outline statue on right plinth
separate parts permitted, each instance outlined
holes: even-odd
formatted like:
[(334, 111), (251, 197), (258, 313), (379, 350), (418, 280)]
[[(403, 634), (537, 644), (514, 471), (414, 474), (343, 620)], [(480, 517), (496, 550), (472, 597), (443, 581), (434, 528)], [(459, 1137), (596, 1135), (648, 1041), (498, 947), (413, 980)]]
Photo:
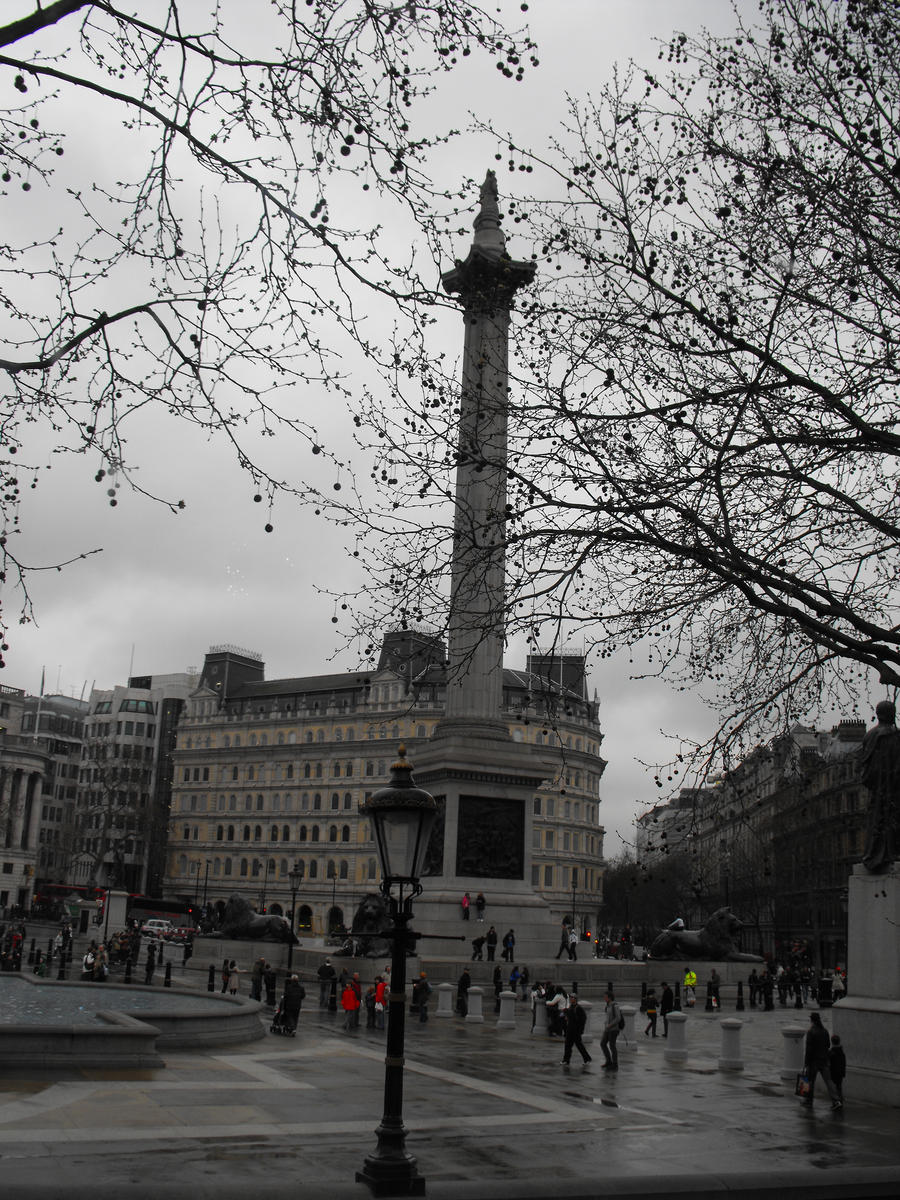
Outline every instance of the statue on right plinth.
[(896, 711), (894, 703), (882, 700), (876, 707), (877, 725), (866, 733), (860, 749), (861, 780), (870, 791), (870, 799), (863, 864), (869, 873), (882, 873), (897, 859), (898, 839), (898, 815), (900, 811), (900, 732), (896, 725)]

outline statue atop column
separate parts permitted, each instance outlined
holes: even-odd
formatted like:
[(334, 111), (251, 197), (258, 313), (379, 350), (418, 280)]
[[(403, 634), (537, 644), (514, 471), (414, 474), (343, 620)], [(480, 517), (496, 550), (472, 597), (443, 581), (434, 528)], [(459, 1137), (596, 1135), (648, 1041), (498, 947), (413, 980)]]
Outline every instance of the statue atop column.
[(896, 707), (891, 701), (881, 701), (876, 707), (877, 725), (866, 733), (860, 749), (861, 780), (869, 790), (870, 795), (865, 852), (862, 861), (867, 871), (881, 874), (898, 856), (898, 822), (900, 818), (900, 730), (896, 727)]

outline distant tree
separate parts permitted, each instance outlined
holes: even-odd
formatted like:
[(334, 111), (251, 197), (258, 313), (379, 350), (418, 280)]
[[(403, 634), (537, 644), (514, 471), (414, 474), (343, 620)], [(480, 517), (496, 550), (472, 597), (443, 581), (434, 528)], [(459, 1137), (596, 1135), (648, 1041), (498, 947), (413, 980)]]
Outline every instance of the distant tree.
[[(508, 629), (546, 647), (566, 629), (604, 655), (638, 646), (635, 661), (687, 688), (712, 681), (725, 742), (783, 727), (827, 696), (853, 708), (870, 673), (889, 686), (900, 685), (900, 522), (898, 500), (900, 432), (900, 7), (887, 0), (762, 0), (762, 23), (725, 38), (679, 34), (661, 51), (659, 68), (604, 87), (596, 99), (572, 102), (570, 124), (547, 155), (507, 143), (510, 180), (534, 179), (535, 195), (508, 201), (506, 227), (514, 259), (535, 239), (539, 279), (512, 322), (519, 355), (510, 393), (509, 504), (493, 518), (507, 552)], [(409, 343), (398, 349), (394, 389), (407, 403), (395, 426), (370, 404), (359, 415), (378, 429), (389, 504), (365, 518), (378, 533), (404, 534), (379, 545), (386, 595), (392, 608), (418, 620), (440, 620), (449, 529), (433, 506), (452, 495), (457, 384), (441, 363)]]
[(79, 878), (88, 880), (101, 887), (124, 887), (132, 891), (145, 891), (147, 863), (150, 855), (149, 836), (153, 827), (151, 787), (153, 775), (150, 751), (143, 747), (118, 742), (111, 736), (86, 738), (82, 766), (82, 777), (75, 819), (77, 828), (71, 863)]
[[(372, 349), (359, 321), (364, 291), (395, 300), (408, 314), (430, 290), (387, 262), (377, 220), (389, 201), (416, 220), (435, 202), (424, 166), (426, 151), (449, 134), (422, 135), (412, 128), (414, 102), (433, 89), (435, 77), (475, 50), (494, 57), (506, 77), (521, 78), (532, 43), (506, 35), (495, 20), (467, 0), (279, 0), (253, 5), (154, 0), (128, 5), (96, 0), (6, 4), (0, 30), (0, 204), (4, 216), (0, 247), (0, 420), (0, 581), (24, 586), (23, 617), (28, 618), (27, 569), (15, 545), (26, 497), (56, 453), (81, 454), (115, 505), (121, 484), (149, 495), (152, 485), (133, 476), (141, 461), (140, 423), (148, 406), (228, 440), (263, 502), (280, 490), (309, 495), (314, 489), (273, 475), (260, 449), (262, 437), (295, 436), (323, 453), (312, 413), (296, 400), (298, 384), (315, 385), (317, 396), (347, 391), (341, 354), (349, 338), (366, 353)], [(184, 506), (177, 496), (155, 497), (174, 509)]]
[(648, 945), (663, 926), (667, 925), (679, 915), (683, 917), (697, 901), (693, 884), (693, 866), (688, 855), (679, 853), (673, 855), (636, 858), (626, 854), (610, 862), (604, 871), (602, 924), (618, 935), (625, 924), (630, 924), (637, 944)]

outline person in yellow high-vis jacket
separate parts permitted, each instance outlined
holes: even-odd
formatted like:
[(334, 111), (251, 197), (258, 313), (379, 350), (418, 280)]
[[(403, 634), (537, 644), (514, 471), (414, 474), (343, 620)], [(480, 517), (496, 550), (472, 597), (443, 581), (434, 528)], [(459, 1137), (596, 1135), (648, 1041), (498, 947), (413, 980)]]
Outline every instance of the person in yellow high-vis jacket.
[(695, 1003), (695, 991), (697, 983), (697, 975), (689, 966), (685, 970), (683, 985), (685, 1007), (693, 1007)]

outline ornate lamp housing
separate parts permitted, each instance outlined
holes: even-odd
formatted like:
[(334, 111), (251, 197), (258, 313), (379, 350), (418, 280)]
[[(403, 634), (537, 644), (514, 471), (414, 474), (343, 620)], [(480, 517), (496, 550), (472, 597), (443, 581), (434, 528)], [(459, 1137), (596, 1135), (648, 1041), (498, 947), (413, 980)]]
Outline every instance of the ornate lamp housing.
[(406, 747), (399, 746), (400, 759), (391, 766), (391, 779), (387, 786), (375, 792), (360, 808), (360, 812), (371, 819), (385, 884), (416, 882), (420, 875), (428, 845), (430, 835), (437, 813), (437, 806), (433, 796), (426, 791), (415, 786), (411, 765), (406, 759)]
[(291, 891), (296, 892), (299, 888), (302, 882), (304, 875), (300, 862), (296, 862), (288, 875)]

